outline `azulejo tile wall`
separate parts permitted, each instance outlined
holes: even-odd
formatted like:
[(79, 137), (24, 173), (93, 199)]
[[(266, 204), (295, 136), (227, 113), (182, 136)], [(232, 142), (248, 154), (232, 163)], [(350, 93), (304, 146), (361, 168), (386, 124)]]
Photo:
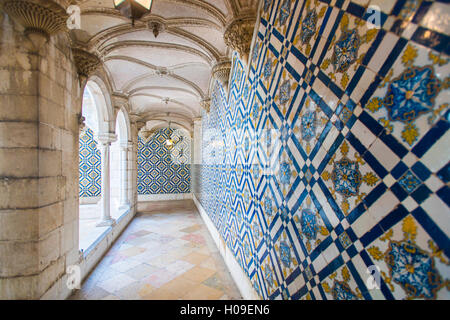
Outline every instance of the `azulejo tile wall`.
[[(157, 131), (145, 141), (139, 135), (138, 142), (138, 194), (163, 194), (186, 193), (190, 193), (190, 137), (179, 130), (164, 128)], [(167, 147), (166, 142), (170, 137), (174, 142), (174, 146), (170, 148)]]
[(79, 141), (79, 197), (96, 197), (101, 195), (101, 157), (100, 152), (97, 147), (97, 143), (94, 138), (94, 133), (90, 128), (86, 127), (80, 134)]
[[(230, 95), (216, 82), (210, 114), (203, 114), (203, 162), (195, 193), (261, 298), (269, 299), (449, 299), (450, 195), (448, 184), (450, 175), (449, 89), (449, 29), (436, 21), (449, 18), (449, 5), (441, 1), (297, 0), (264, 0), (255, 48), (252, 53), (248, 78), (241, 62), (234, 56)], [(380, 28), (370, 28), (366, 21), (375, 21), (369, 3), (382, 5), (377, 11)]]

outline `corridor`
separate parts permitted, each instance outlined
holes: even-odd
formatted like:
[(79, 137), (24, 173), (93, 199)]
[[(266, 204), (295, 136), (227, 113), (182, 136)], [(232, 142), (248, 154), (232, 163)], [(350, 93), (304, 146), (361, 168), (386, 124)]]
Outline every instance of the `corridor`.
[(82, 285), (81, 290), (77, 290), (70, 298), (74, 300), (81, 299), (167, 300), (172, 299), (192, 300), (217, 299), (242, 299), (225, 265), (194, 204), (191, 200), (148, 202), (139, 204), (137, 215), (92, 272)]

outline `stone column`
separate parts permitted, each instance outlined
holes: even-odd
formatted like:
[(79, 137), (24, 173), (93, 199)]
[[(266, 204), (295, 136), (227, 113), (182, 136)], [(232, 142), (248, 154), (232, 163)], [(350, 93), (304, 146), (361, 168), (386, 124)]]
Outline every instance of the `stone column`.
[(116, 137), (114, 134), (101, 134), (97, 137), (100, 143), (101, 157), (102, 166), (101, 171), (102, 184), (101, 187), (102, 196), (101, 203), (101, 221), (95, 226), (100, 227), (115, 225), (115, 220), (111, 218), (110, 209), (110, 147), (111, 143), (115, 141)]
[(128, 183), (129, 179), (128, 160), (128, 152), (132, 145), (128, 142), (120, 143), (120, 153), (121, 169), (120, 167), (121, 173), (121, 180), (120, 201), (120, 205), (119, 209), (123, 210), (124, 209), (128, 209), (130, 206), (130, 202), (128, 196)]

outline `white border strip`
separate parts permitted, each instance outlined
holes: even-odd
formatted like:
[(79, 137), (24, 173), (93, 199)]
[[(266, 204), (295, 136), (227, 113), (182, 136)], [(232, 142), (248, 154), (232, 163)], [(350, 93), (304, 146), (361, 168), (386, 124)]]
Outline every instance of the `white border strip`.
[(192, 199), (192, 193), (179, 193), (177, 194), (156, 194), (138, 195), (138, 202), (154, 201), (167, 200), (179, 200)]
[(240, 292), (242, 296), (245, 300), (261, 300), (261, 299), (253, 287), (250, 280), (244, 272), (241, 267), (236, 260), (232, 252), (226, 245), (222, 238), (207, 214), (203, 208), (194, 195), (192, 195), (193, 200), (195, 204), (215, 243), (220, 253), (223, 258), (228, 269)]

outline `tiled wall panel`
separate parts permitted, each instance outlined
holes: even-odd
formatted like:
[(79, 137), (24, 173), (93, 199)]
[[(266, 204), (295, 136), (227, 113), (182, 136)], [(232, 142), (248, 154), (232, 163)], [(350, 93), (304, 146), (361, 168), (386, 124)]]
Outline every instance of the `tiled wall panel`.
[[(448, 24), (438, 22), (449, 19), (450, 7), (442, 1), (372, 1), (366, 0), (342, 1), (264, 0), (255, 50), (250, 55), (251, 68), (247, 79), (242, 63), (234, 56), (232, 78), (228, 97), (219, 83), (215, 84), (210, 114), (203, 114), (203, 163), (195, 190), (201, 203), (261, 297), (268, 299), (449, 299), (450, 210), (449, 173), (449, 47)], [(380, 12), (367, 9), (368, 4), (381, 4)], [(366, 21), (379, 22), (381, 28), (370, 28)]]
[[(161, 194), (190, 193), (190, 137), (177, 130), (165, 128), (157, 131), (150, 137), (148, 141), (144, 141), (139, 135), (138, 142), (138, 194), (144, 195), (149, 194)], [(168, 138), (174, 139), (175, 143), (174, 148), (168, 148), (165, 143)]]

